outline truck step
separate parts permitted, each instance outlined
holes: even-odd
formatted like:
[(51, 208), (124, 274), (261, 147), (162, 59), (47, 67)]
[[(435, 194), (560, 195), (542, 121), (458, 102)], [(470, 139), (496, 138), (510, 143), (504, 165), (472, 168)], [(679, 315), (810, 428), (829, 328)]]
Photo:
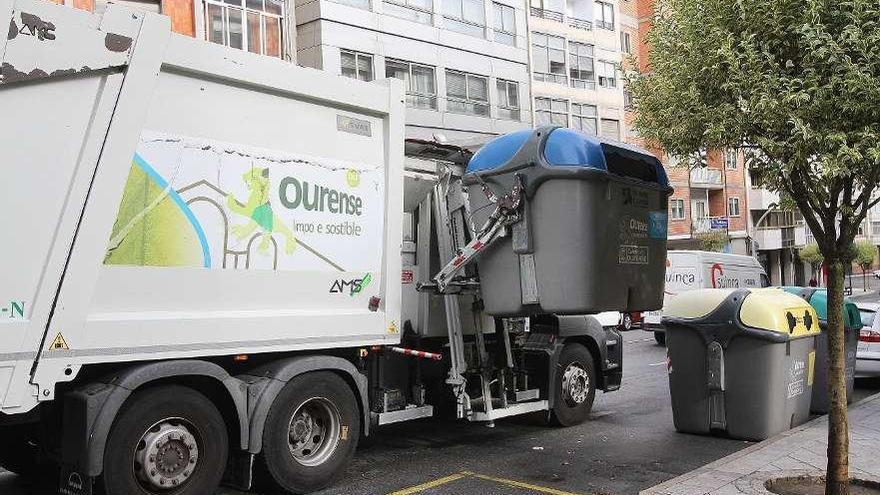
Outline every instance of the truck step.
[(413, 406), (396, 411), (381, 413), (377, 413), (379, 426), (418, 419), (433, 416), (433, 406), (429, 405), (425, 405), (423, 406)]

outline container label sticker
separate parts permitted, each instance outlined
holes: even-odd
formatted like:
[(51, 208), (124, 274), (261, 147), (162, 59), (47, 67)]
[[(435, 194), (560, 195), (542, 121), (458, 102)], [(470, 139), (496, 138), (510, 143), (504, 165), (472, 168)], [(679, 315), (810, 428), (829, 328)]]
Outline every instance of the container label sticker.
[(648, 236), (652, 239), (667, 239), (667, 227), (668, 229), (667, 215), (667, 211), (653, 211), (649, 213), (649, 223)]
[(808, 365), (807, 361), (794, 359), (791, 364), (790, 369), (790, 373), (788, 387), (788, 398), (790, 399), (799, 396), (805, 392), (806, 388), (808, 369)]
[(647, 265), (649, 256), (649, 248), (645, 246), (625, 245), (621, 245), (619, 249), (619, 255), (618, 260), (619, 264), (642, 265)]
[(294, 271), (350, 272), (379, 272), (384, 228), (384, 167), (380, 164), (357, 163), (224, 142), (144, 131), (134, 156), (104, 260), (107, 265), (199, 267), (213, 269), (260, 269)]
[(402, 272), (401, 280), (402, 284), (412, 284), (414, 281), (414, 274), (413, 270), (405, 269)]
[(815, 351), (811, 351), (808, 357), (808, 359), (807, 385), (812, 386), (814, 382), (815, 363), (816, 353)]

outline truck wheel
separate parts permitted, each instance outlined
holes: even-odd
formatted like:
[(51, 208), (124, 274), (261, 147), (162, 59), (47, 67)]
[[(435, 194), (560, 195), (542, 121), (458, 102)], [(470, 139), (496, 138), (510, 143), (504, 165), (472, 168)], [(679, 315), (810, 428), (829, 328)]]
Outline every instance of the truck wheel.
[(331, 484), (343, 470), (353, 456), (361, 431), (360, 412), (353, 392), (344, 380), (332, 372), (315, 372), (299, 376), (290, 381), (279, 393), (268, 413), (263, 436), (263, 460), (268, 473), (278, 488), (290, 493), (306, 493), (318, 490)]
[(127, 402), (111, 429), (104, 455), (103, 482), (107, 495), (159, 494), (170, 495), (204, 495), (216, 493), (226, 466), (228, 451), (227, 429), (223, 417), (211, 401), (197, 391), (186, 387), (169, 385), (136, 392)]
[(666, 344), (666, 337), (665, 332), (659, 332), (655, 331), (654, 334), (655, 341), (656, 341), (658, 345), (663, 346), (667, 345)]
[(596, 379), (593, 358), (587, 348), (580, 344), (570, 343), (563, 348), (557, 364), (557, 371), (554, 383), (556, 390), (556, 400), (551, 412), (551, 419), (555, 424), (563, 426), (571, 426), (581, 423), (587, 419), (591, 411), (595, 395), (595, 389)]

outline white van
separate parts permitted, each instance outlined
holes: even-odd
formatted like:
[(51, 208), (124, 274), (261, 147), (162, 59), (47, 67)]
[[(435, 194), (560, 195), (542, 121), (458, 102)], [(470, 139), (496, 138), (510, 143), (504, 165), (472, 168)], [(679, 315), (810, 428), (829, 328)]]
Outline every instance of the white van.
[[(682, 250), (667, 252), (664, 307), (668, 304), (670, 298), (682, 292), (703, 288), (744, 288), (769, 286), (769, 280), (763, 268), (756, 258), (748, 256), (714, 252)], [(661, 324), (662, 310), (643, 313), (643, 329), (654, 332), (655, 338), (659, 344), (665, 345), (665, 329)]]

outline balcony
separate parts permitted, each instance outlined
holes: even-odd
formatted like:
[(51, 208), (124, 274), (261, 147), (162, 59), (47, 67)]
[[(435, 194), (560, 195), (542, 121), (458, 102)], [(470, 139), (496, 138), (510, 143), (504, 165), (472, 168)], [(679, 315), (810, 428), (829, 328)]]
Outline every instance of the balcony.
[(574, 28), (579, 29), (590, 31), (593, 29), (593, 25), (591, 21), (570, 17), (567, 20), (568, 25)]
[(754, 238), (758, 245), (758, 250), (773, 250), (777, 249), (802, 247), (806, 242), (805, 227), (802, 225), (778, 228), (760, 228), (755, 231)]
[(780, 199), (778, 194), (764, 189), (749, 189), (748, 194), (749, 210), (765, 210), (770, 209), (771, 205), (780, 203)]
[(716, 231), (724, 231), (728, 229), (729, 225), (729, 219), (725, 216), (718, 216), (714, 217), (697, 218), (692, 221), (692, 232), (695, 234), (701, 234)]
[(721, 170), (707, 168), (701, 167), (690, 170), (690, 183), (691, 187), (710, 189), (719, 189), (723, 188), (723, 179)]
[(532, 16), (551, 20), (559, 22), (563, 22), (564, 17), (562, 13), (535, 7), (531, 7), (530, 12)]

